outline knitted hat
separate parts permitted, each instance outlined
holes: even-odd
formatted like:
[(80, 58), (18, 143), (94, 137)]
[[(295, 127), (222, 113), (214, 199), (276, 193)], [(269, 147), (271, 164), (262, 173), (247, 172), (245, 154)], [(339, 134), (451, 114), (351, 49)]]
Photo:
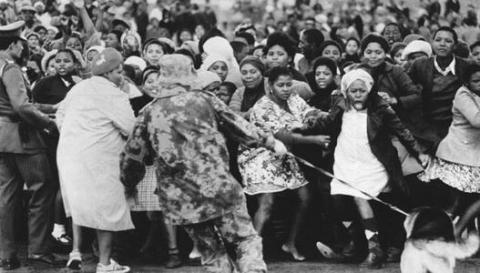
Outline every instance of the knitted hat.
[(429, 58), (432, 54), (432, 48), (430, 44), (428, 42), (420, 40), (415, 40), (407, 44), (402, 54), (402, 59), (407, 59), (408, 56), (413, 53), (422, 52), (426, 54)]
[(92, 75), (101, 75), (112, 71), (116, 68), (123, 63), (123, 58), (121, 54), (116, 49), (108, 47), (106, 48), (95, 57), (92, 62)]
[(124, 64), (138, 67), (139, 69), (143, 71), (147, 66), (147, 64), (144, 59), (141, 58), (137, 56), (130, 56), (125, 60)]
[(393, 44), (392, 44), (390, 52), (391, 57), (393, 58), (397, 53), (399, 51), (405, 48), (406, 46), (406, 44), (402, 42), (397, 42)]
[(240, 66), (240, 70), (245, 64), (249, 64), (257, 68), (261, 73), (263, 76), (265, 73), (265, 67), (262, 61), (258, 58), (254, 56), (247, 56), (241, 61)]
[(368, 90), (368, 92), (370, 92), (373, 86), (374, 81), (370, 74), (366, 71), (360, 68), (358, 68), (350, 71), (346, 73), (345, 74), (342, 78), (341, 83), (341, 91), (344, 96), (346, 96), (346, 93), (348, 89), (351, 85), (353, 83), (357, 80), (360, 80), (364, 82)]
[(385, 52), (385, 53), (389, 53), (390, 49), (390, 47), (386, 39), (379, 35), (375, 34), (369, 34), (362, 40), (361, 45), (361, 49), (362, 53), (364, 52), (367, 46), (371, 43), (378, 43), (382, 48)]

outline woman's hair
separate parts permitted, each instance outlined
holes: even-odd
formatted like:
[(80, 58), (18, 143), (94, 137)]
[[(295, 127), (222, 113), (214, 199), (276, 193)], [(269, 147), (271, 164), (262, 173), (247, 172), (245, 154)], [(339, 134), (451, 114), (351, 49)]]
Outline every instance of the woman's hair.
[(154, 73), (159, 73), (159, 71), (158, 67), (154, 66), (149, 66), (145, 68), (145, 69), (142, 73), (141, 78), (142, 76), (142, 84), (144, 84), (149, 75), (150, 75)]
[(332, 45), (338, 48), (340, 53), (343, 53), (343, 48), (338, 42), (331, 40), (327, 40), (323, 42), (322, 42), (320, 46), (320, 52), (323, 53), (324, 49), (329, 46)]
[[(393, 22), (389, 22), (391, 23), (386, 24), (382, 31), (381, 35), (383, 36), (385, 31), (387, 27), (392, 26), (396, 27), (399, 31), (401, 33), (400, 27), (397, 23)], [(403, 40), (403, 37), (402, 38)]]
[(397, 42), (393, 44), (391, 48), (390, 53), (391, 57), (393, 58), (398, 52), (406, 47), (406, 44), (402, 42)]
[(471, 44), (470, 47), (469, 46), (471, 53), (474, 49), (475, 48), (480, 46), (480, 40), (477, 40), (477, 41)]
[(337, 74), (337, 67), (336, 63), (332, 59), (325, 57), (321, 57), (323, 56), (316, 58), (313, 63), (313, 73), (315, 73), (316, 69), (320, 66), (324, 66), (328, 67), (331, 71), (333, 76), (336, 76)]
[(80, 60), (78, 60), (73, 51), (70, 49), (64, 48), (66, 49), (61, 49), (57, 51), (58, 52), (54, 55), (55, 57), (59, 54), (62, 53), (66, 53), (70, 55), (74, 63), (80, 63)]
[(285, 67), (273, 67), (273, 68), (269, 70), (268, 75), (269, 75), (268, 80), (268, 82), (272, 85), (277, 81), (280, 76), (288, 76), (293, 77), (292, 73), (289, 68)]
[(382, 48), (385, 52), (387, 54), (389, 53), (390, 49), (390, 47), (386, 39), (383, 37), (379, 35), (375, 34), (369, 34), (362, 40), (361, 45), (361, 49), (362, 55), (365, 50), (370, 43), (378, 43)]
[(472, 63), (470, 63), (466, 68), (463, 74), (463, 79), (462, 79), (464, 83), (465, 84), (469, 82), (473, 74), (477, 72), (480, 72), (480, 64)]
[(455, 45), (458, 41), (458, 36), (455, 30), (452, 28), (448, 26), (443, 26), (439, 28), (433, 33), (432, 39), (435, 39), (436, 35), (441, 31), (451, 32), (450, 33), (452, 34)]
[(296, 50), (293, 40), (286, 34), (282, 32), (277, 32), (273, 33), (268, 37), (266, 45), (263, 50), (264, 54), (266, 55), (270, 49), (271, 48), (276, 45), (277, 45), (283, 48), (286, 52), (289, 57), (293, 58), (295, 54)]
[(470, 50), (468, 44), (463, 41), (460, 40), (454, 45), (453, 50), (453, 54), (461, 58), (468, 59), (470, 55)]
[(323, 34), (320, 30), (316, 29), (308, 29), (303, 32), (305, 39), (308, 43), (312, 44), (316, 47), (319, 47), (322, 42), (324, 42), (325, 39)]
[(356, 42), (358, 47), (360, 48), (361, 44), (359, 40), (357, 38), (353, 37), (349, 37), (346, 41), (345, 46), (351, 41), (355, 41)]
[(181, 48), (174, 51), (175, 54), (179, 54), (184, 55), (192, 59), (192, 61), (196, 70), (197, 69), (201, 66), (200, 65), (199, 58), (195, 58), (197, 57), (189, 50), (185, 48)]
[(147, 50), (148, 47), (153, 44), (159, 45), (162, 49), (165, 55), (166, 54), (171, 54), (175, 51), (174, 50), (171, 46), (164, 42), (160, 41), (156, 39), (150, 39), (146, 41), (142, 48), (142, 52), (143, 51)]

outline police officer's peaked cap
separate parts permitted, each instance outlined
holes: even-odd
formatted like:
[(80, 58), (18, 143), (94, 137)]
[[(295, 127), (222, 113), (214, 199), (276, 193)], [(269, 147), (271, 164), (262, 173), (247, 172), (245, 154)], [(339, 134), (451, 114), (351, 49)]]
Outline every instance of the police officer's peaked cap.
[(5, 38), (11, 38), (16, 37), (24, 39), (21, 36), (21, 32), (23, 27), (25, 24), (25, 22), (23, 21), (16, 21), (16, 22), (6, 25), (4, 25), (0, 26), (0, 39)]

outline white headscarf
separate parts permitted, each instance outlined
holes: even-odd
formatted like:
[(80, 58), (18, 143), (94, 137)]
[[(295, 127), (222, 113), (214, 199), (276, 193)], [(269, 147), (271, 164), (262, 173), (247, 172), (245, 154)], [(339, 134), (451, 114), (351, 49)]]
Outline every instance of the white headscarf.
[(351, 86), (351, 84), (357, 80), (360, 80), (364, 82), (367, 88), (368, 92), (370, 92), (373, 86), (374, 82), (372, 76), (366, 71), (362, 69), (358, 68), (352, 70), (348, 72), (342, 77), (341, 84), (341, 90), (342, 94), (346, 97), (346, 93), (347, 89)]
[(432, 48), (430, 44), (428, 42), (420, 40), (416, 40), (411, 42), (404, 48), (402, 55), (402, 58), (405, 59), (411, 54), (419, 52), (425, 53), (428, 57), (432, 57)]
[[(214, 63), (218, 61), (223, 62), (225, 63), (227, 67), (227, 71), (229, 71), (230, 67), (229, 66), (229, 62), (223, 56), (216, 54), (209, 54), (203, 61), (203, 62), (200, 68), (202, 70), (208, 71), (208, 70)], [(228, 77), (228, 74), (227, 75)]]
[(215, 73), (208, 71), (204, 70), (200, 70), (198, 71), (199, 85), (200, 89), (204, 89), (205, 88), (211, 84), (215, 82), (217, 82), (221, 83), (221, 80), (219, 76)]
[(229, 41), (222, 37), (216, 36), (207, 40), (203, 45), (203, 49), (206, 56), (211, 55), (219, 55), (226, 59), (228, 63), (226, 64), (229, 68), (229, 72), (227, 76), (226, 81), (232, 82), (237, 86), (241, 86), (243, 85), (241, 81), (240, 69), (238, 64), (235, 58), (233, 49), (230, 44)]

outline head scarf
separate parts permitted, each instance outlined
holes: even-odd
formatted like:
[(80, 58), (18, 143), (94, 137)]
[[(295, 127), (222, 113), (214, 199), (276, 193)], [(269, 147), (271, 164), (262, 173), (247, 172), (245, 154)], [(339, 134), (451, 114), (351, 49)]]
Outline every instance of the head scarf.
[(54, 50), (47, 52), (43, 57), (41, 61), (41, 68), (44, 73), (46, 73), (48, 68), (48, 62), (55, 57), (58, 50), (54, 49)]
[(242, 86), (240, 71), (239, 66), (235, 58), (233, 49), (231, 46), (229, 41), (222, 37), (216, 36), (208, 39), (203, 45), (203, 50), (206, 56), (211, 55), (219, 55), (224, 57), (228, 61), (227, 66), (229, 67), (229, 71), (226, 80), (233, 83), (237, 86)]
[(184, 55), (178, 54), (168, 54), (161, 57), (159, 63), (160, 65), (158, 81), (161, 86), (175, 85), (175, 84), (192, 87), (196, 87), (198, 82), (197, 78), (197, 74), (194, 68), (193, 63), (191, 59)]
[(362, 69), (358, 68), (348, 72), (342, 77), (341, 84), (341, 90), (342, 94), (346, 97), (346, 93), (348, 89), (356, 80), (360, 80), (364, 82), (367, 88), (368, 92), (370, 92), (373, 86), (374, 82), (374, 81), (371, 75), (366, 71)]
[[(210, 54), (212, 55), (208, 55), (203, 62), (200, 68), (202, 70), (208, 71), (209, 68), (216, 62), (220, 61), (225, 63), (227, 67), (227, 71), (229, 71), (229, 63), (223, 56), (215, 54)], [(227, 75), (228, 77), (228, 74)]]
[(402, 58), (405, 59), (411, 54), (419, 52), (425, 53), (428, 57), (432, 56), (432, 48), (430, 44), (428, 42), (420, 40), (415, 40), (407, 44), (402, 54)]
[(124, 63), (126, 65), (130, 65), (138, 67), (142, 72), (147, 66), (147, 64), (145, 60), (137, 56), (131, 56), (127, 58)]

